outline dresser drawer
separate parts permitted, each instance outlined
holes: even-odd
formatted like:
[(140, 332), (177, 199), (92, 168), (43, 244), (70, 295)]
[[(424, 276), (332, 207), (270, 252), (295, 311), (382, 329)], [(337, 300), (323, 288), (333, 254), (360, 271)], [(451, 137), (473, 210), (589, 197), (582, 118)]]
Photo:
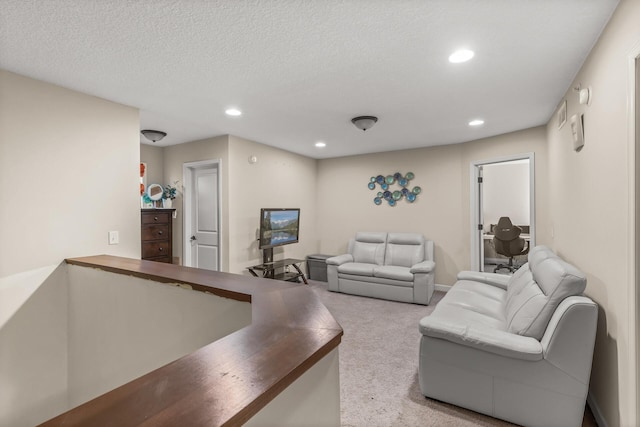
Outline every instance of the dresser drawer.
[(166, 256), (171, 257), (172, 254), (170, 253), (171, 245), (166, 241), (159, 241), (155, 242), (142, 242), (142, 258), (145, 259), (149, 258), (154, 257)]
[(150, 224), (159, 223), (168, 224), (170, 220), (170, 214), (166, 212), (153, 212), (149, 213), (145, 212), (146, 213), (142, 213), (142, 224)]
[(167, 240), (169, 233), (169, 224), (146, 224), (142, 226), (141, 235), (142, 241), (163, 240)]

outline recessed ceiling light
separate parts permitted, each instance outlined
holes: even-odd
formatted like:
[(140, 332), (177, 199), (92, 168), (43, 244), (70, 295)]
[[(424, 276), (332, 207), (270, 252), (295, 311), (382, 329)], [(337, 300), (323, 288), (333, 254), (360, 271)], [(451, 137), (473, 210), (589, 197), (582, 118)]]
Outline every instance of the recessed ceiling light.
[(323, 148), (326, 147), (326, 143), (321, 141), (319, 141), (315, 143), (315, 146), (319, 148)]
[(470, 126), (479, 126), (483, 124), (484, 124), (484, 120), (478, 119), (476, 119), (471, 121), (467, 124)]
[(460, 63), (468, 61), (473, 58), (474, 54), (474, 52), (470, 50), (465, 49), (461, 49), (456, 51), (449, 56), (449, 61), (453, 63)]
[(238, 116), (242, 115), (242, 112), (239, 110), (235, 108), (230, 108), (226, 110), (225, 109), (225, 113), (230, 116)]

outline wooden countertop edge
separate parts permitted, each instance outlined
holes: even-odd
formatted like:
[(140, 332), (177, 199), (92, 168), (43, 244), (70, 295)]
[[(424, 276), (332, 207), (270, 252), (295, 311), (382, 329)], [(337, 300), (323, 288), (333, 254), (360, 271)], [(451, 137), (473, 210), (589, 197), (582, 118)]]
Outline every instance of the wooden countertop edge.
[[(104, 255), (66, 259), (67, 264), (100, 269), (114, 273), (128, 275), (165, 283), (174, 283), (200, 291), (252, 304), (252, 324), (162, 367), (66, 412), (42, 424), (46, 426), (101, 425), (173, 425), (177, 422), (189, 426), (208, 425), (241, 425), (252, 417), (305, 372), (339, 345), (343, 334), (342, 328), (306, 285), (203, 270), (148, 261)], [(162, 387), (163, 394), (157, 394)]]

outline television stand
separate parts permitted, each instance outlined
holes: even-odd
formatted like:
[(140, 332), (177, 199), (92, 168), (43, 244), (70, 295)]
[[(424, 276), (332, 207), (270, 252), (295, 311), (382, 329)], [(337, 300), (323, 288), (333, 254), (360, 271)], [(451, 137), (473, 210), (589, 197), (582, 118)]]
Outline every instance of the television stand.
[(267, 248), (263, 249), (263, 264), (267, 264), (273, 262), (273, 248)]
[[(298, 265), (305, 260), (288, 258), (282, 260), (266, 262), (254, 266), (248, 267), (249, 272), (255, 277), (260, 277), (293, 282), (298, 282), (301, 278), (303, 282), (308, 285), (306, 277)], [(288, 271), (291, 265), (295, 271)]]

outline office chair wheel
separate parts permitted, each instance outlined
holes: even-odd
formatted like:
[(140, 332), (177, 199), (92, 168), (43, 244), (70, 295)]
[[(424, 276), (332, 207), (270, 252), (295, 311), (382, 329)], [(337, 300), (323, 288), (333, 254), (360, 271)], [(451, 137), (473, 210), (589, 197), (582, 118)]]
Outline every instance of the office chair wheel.
[(506, 269), (509, 273), (513, 273), (518, 270), (519, 267), (505, 264), (498, 264), (494, 270), (495, 273), (502, 269)]

